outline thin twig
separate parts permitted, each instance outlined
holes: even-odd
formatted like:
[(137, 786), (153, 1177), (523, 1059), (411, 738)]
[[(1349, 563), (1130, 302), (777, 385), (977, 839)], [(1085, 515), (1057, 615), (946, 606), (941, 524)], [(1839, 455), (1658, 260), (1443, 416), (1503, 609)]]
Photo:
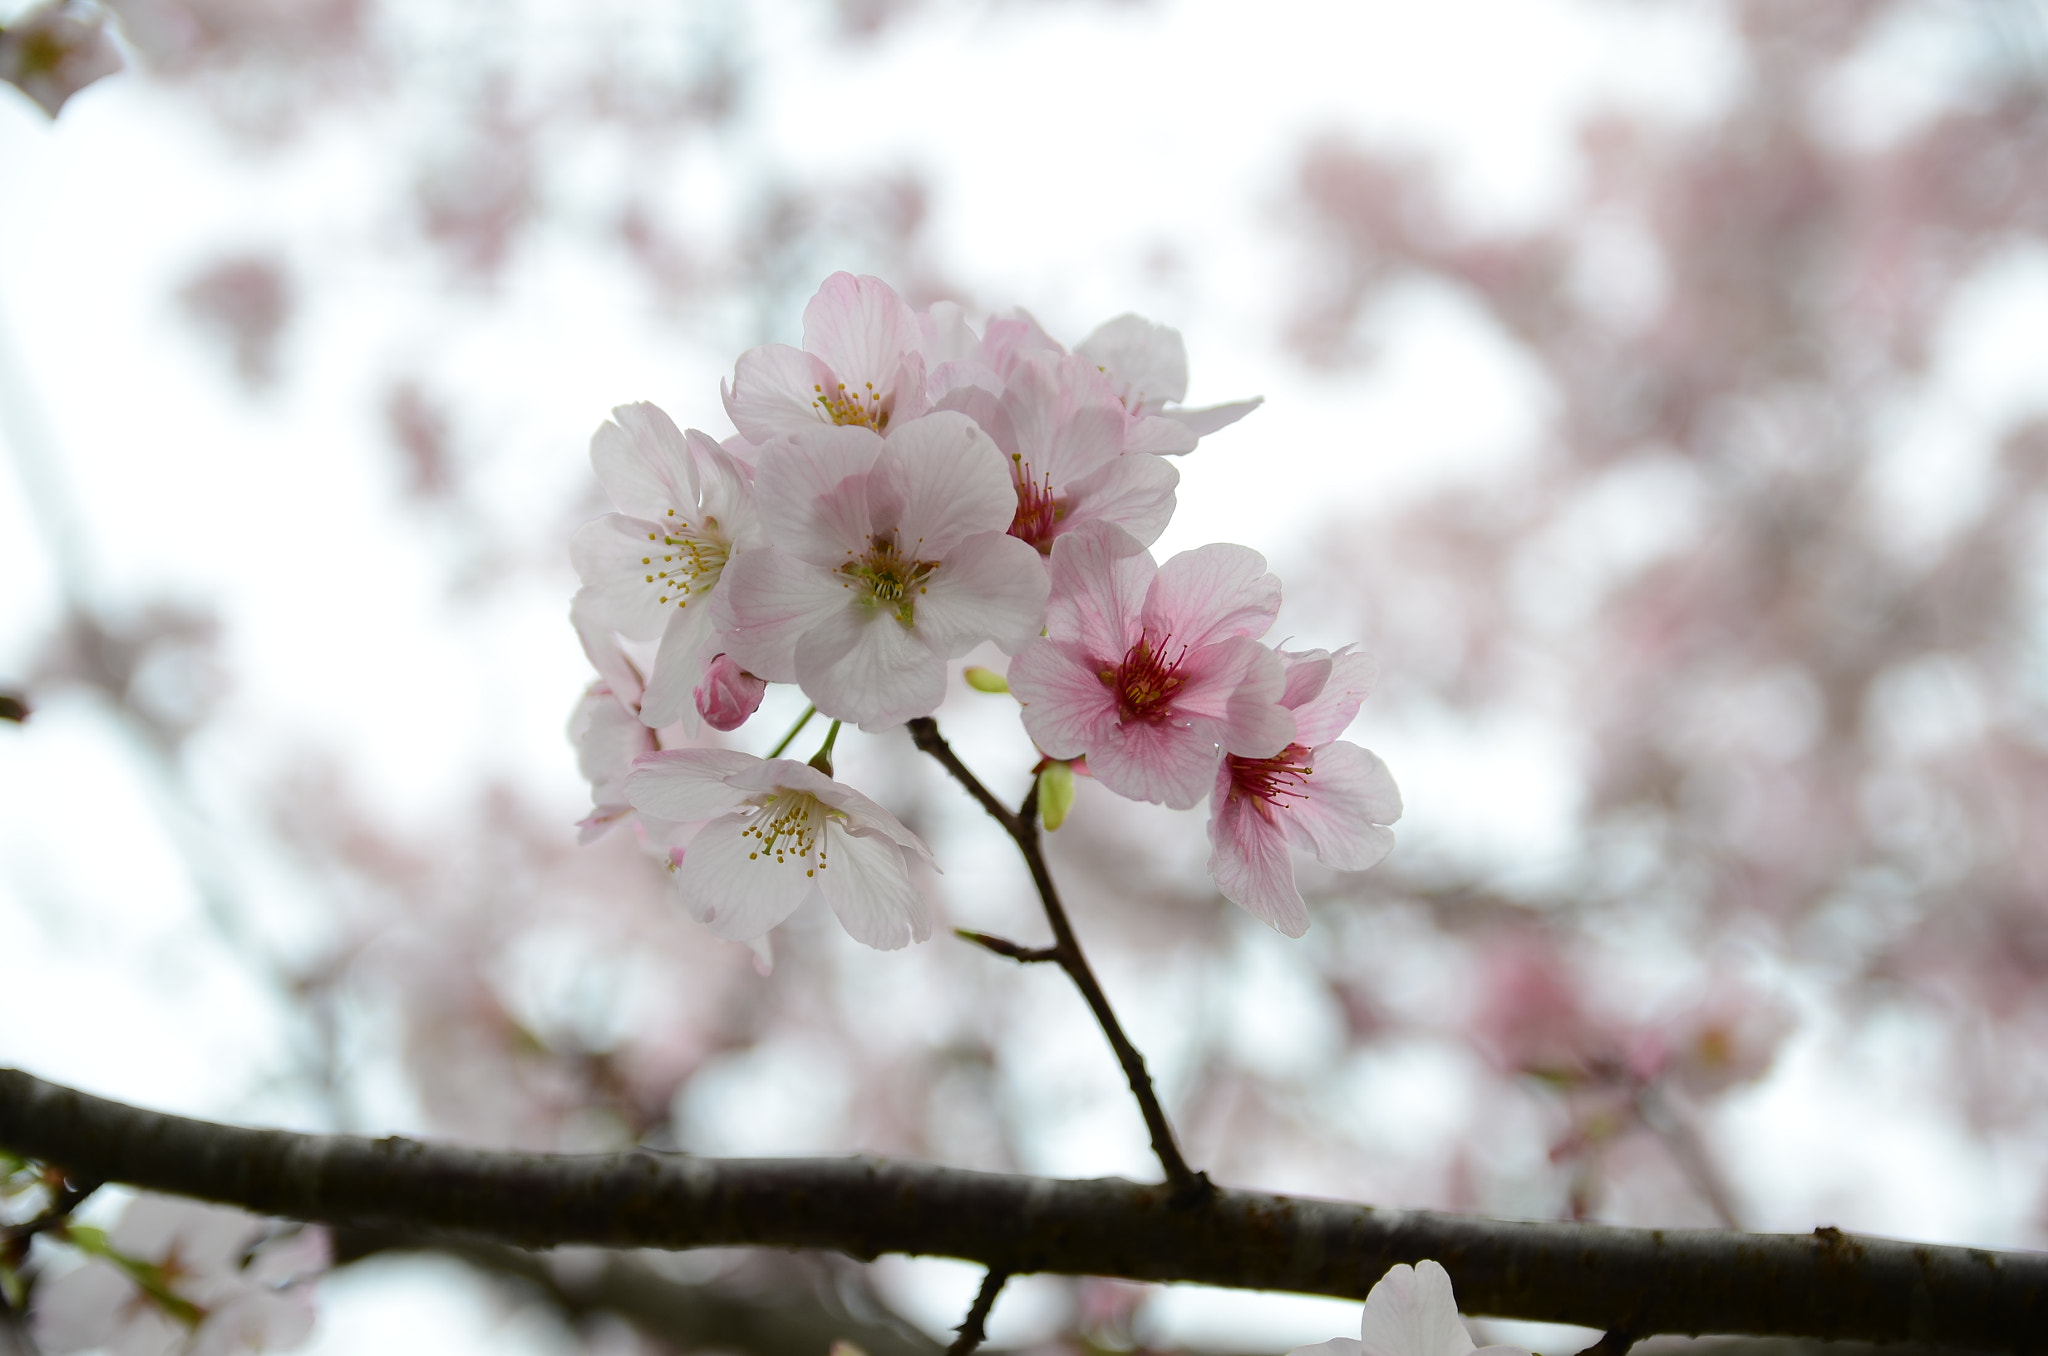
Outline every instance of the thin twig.
[(946, 1356), (969, 1356), (986, 1340), (985, 1323), (999, 1293), (1009, 1278), (1009, 1271), (991, 1268), (987, 1273), (964, 1321), (956, 1330), (960, 1335), (948, 1349)]
[(1038, 785), (1035, 779), (1020, 808), (1014, 813), (1004, 806), (954, 754), (931, 717), (920, 717), (907, 723), (916, 746), (939, 762), (1007, 832), (1024, 856), (1056, 943), (1048, 950), (1081, 993), (1111, 1045), (1146, 1124), (1152, 1147), (1177, 1200), (1196, 1201), (1215, 1191), (1206, 1175), (1192, 1170), (1181, 1153), (1142, 1056), (1124, 1032), (1073, 931), (1053, 883), (1043, 852), (1038, 816)]
[(20, 1223), (0, 1227), (0, 1243), (15, 1243), (66, 1223), (72, 1213), (97, 1191), (100, 1183), (92, 1182), (77, 1183), (66, 1180), (44, 1210), (34, 1217)]
[(955, 929), (955, 935), (994, 953), (1022, 963), (1056, 962), (1062, 958), (1057, 947), (1029, 948), (1000, 937), (967, 929)]

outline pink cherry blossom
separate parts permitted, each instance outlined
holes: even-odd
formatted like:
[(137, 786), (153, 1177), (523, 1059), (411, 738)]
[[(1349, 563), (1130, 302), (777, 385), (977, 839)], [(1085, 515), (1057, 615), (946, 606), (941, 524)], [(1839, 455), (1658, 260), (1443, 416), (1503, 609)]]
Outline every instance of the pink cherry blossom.
[(572, 556), (585, 586), (575, 603), (580, 630), (613, 630), (636, 642), (660, 641), (644, 694), (638, 697), (642, 720), (656, 728), (680, 721), (693, 731), (698, 717), (691, 697), (714, 650), (709, 601), (733, 552), (760, 539), (745, 467), (698, 430), (682, 433), (659, 408), (646, 403), (619, 407), (592, 438), (591, 457), (599, 478), (621, 511), (586, 523), (572, 540)]
[(232, 1209), (145, 1195), (133, 1199), (106, 1242), (113, 1253), (156, 1269), (176, 1309), (149, 1293), (113, 1259), (98, 1255), (36, 1290), (32, 1318), (37, 1343), (53, 1354), (101, 1347), (121, 1356), (225, 1356), (231, 1352), (288, 1350), (303, 1344), (313, 1327), (312, 1278), (328, 1266), (326, 1232), (313, 1227), (272, 1235), (269, 1223)]
[(1361, 1320), (1361, 1339), (1340, 1338), (1294, 1349), (1288, 1356), (1476, 1356), (1531, 1356), (1527, 1349), (1501, 1344), (1477, 1349), (1459, 1315), (1450, 1278), (1442, 1265), (1426, 1258), (1413, 1266), (1398, 1264), (1389, 1269), (1368, 1295)]
[(732, 383), (721, 387), (726, 411), (741, 435), (757, 444), (818, 425), (866, 427), (881, 432), (924, 413), (926, 371), (920, 322), (896, 293), (881, 279), (839, 272), (828, 278), (806, 308), (803, 349), (773, 343), (750, 350), (739, 358)]
[(798, 683), (821, 713), (876, 729), (931, 712), (945, 695), (945, 662), (990, 639), (1012, 652), (1037, 636), (1043, 623), (1048, 583), (1035, 551), (1008, 534), (1017, 499), (999, 450), (968, 416), (937, 412), (894, 428), (886, 439), (863, 427), (821, 428), (789, 436), (764, 447), (757, 470), (756, 495), (773, 546), (736, 555), (714, 604), (723, 645), (736, 663), (770, 681)]
[(1179, 471), (1161, 457), (1125, 451), (1126, 413), (1099, 369), (1085, 358), (1034, 353), (1015, 363), (999, 391), (973, 384), (956, 387), (940, 400), (940, 407), (970, 414), (1007, 457), (1018, 502), (1009, 533), (1048, 555), (1057, 536), (1093, 521), (1114, 523), (1148, 546), (1163, 531), (1172, 514)]
[(1398, 820), (1402, 809), (1398, 790), (1382, 761), (1371, 752), (1334, 738), (1351, 722), (1375, 678), (1373, 661), (1348, 649), (1337, 651), (1278, 652), (1287, 676), (1282, 704), (1292, 710), (1297, 727), (1293, 741), (1274, 756), (1255, 759), (1226, 754), (1218, 770), (1211, 801), (1209, 870), (1224, 895), (1288, 936), (1302, 936), (1310, 922), (1294, 876), (1290, 842), (1311, 851), (1324, 864), (1343, 870), (1369, 869), (1390, 851), (1395, 837), (1386, 826)]
[(717, 730), (730, 731), (738, 728), (758, 709), (767, 688), (766, 681), (746, 672), (728, 655), (721, 653), (713, 658), (694, 694), (696, 708), (706, 724)]
[(1022, 703), (1025, 728), (1045, 754), (1062, 760), (1085, 756), (1093, 775), (1117, 794), (1189, 809), (1211, 789), (1223, 751), (1250, 758), (1272, 758), (1293, 740), (1296, 720), (1282, 702), (1286, 679), (1277, 655), (1256, 642), (1277, 615), (1281, 587), (1257, 553), (1239, 545), (1214, 544), (1175, 556), (1162, 567), (1126, 531), (1096, 523), (1060, 537), (1052, 553), (1048, 635), (1023, 651), (1011, 665), (1008, 683)]
[(1189, 383), (1185, 345), (1178, 331), (1129, 313), (1104, 323), (1077, 345), (1075, 351), (1101, 366), (1131, 420), (1125, 450), (1173, 454), (1193, 450), (1199, 438), (1238, 421), (1262, 403), (1263, 397), (1198, 408), (1180, 407)]
[(642, 758), (624, 786), (629, 799), (641, 812), (671, 820), (708, 820), (674, 870), (686, 907), (718, 936), (746, 943), (762, 937), (814, 894), (823, 898), (853, 938), (877, 949), (895, 949), (930, 936), (932, 921), (928, 905), (909, 877), (911, 861), (933, 864), (926, 845), (879, 805), (806, 764), (786, 759), (767, 760), (728, 750), (692, 749), (653, 753)]

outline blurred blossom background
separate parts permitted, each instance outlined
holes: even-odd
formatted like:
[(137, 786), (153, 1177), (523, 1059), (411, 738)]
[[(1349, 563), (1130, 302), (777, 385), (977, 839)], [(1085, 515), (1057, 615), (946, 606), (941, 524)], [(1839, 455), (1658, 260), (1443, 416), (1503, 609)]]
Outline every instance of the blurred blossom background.
[[(570, 531), (605, 508), (585, 447), (612, 405), (642, 399), (724, 437), (717, 383), (747, 345), (799, 339), (804, 300), (842, 267), (981, 316), (1022, 305), (1066, 343), (1127, 310), (1183, 331), (1197, 404), (1260, 394), (1267, 404), (1183, 461), (1179, 511), (1157, 554), (1230, 540), (1264, 551), (1288, 588), (1279, 637), (1373, 650), (1384, 677), (1348, 736), (1386, 758), (1407, 798), (1397, 851), (1365, 876), (1301, 867), (1314, 927), (1289, 942), (1213, 893), (1201, 815), (1121, 802), (1090, 783), (1049, 849), (1081, 930), (1199, 1165), (1233, 1185), (1518, 1216), (1803, 1231), (1816, 1225), (2007, 1248), (2048, 1245), (2048, 290), (2048, 10), (2030, 0), (1270, 0), (758, 0), (754, 3), (389, 0), (0, 0), (0, 25), (70, 23), (87, 74), (98, 20), (125, 67), (62, 101), (49, 76), (0, 89), (0, 682), (31, 714), (0, 726), (0, 1062), (123, 1100), (213, 1118), (567, 1150), (649, 1143), (707, 1153), (881, 1153), (1038, 1174), (1152, 1176), (1143, 1129), (1107, 1049), (1061, 975), (1017, 968), (948, 938), (884, 955), (805, 914), (779, 933), (773, 974), (692, 922), (625, 835), (576, 846), (589, 797), (562, 729), (590, 674), (567, 622)], [(312, 1351), (797, 1351), (849, 1336), (874, 1356), (934, 1354), (979, 1280), (965, 1264), (735, 1254), (535, 1257), (344, 1234)], [(1276, 1352), (1355, 1328), (1356, 1305), (1037, 1277), (1005, 1292), (991, 1340), (1012, 1350)], [(838, 770), (934, 843), (944, 921), (1031, 940), (1043, 926), (1008, 845), (903, 737), (847, 734)], [(1021, 795), (1033, 757), (1010, 700), (956, 686), (939, 720), (985, 780)], [(761, 753), (801, 705), (780, 691), (732, 745)], [(1484, 1323), (1492, 1338), (1573, 1351), (1572, 1331)]]

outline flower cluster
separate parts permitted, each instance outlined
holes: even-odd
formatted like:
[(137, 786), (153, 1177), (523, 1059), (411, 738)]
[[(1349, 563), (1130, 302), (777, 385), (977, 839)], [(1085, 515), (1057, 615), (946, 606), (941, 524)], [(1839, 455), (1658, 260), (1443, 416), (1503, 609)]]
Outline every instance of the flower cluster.
[[(595, 803), (587, 836), (628, 818), (671, 861), (691, 911), (722, 937), (754, 942), (816, 893), (861, 941), (888, 948), (928, 936), (931, 920), (910, 872), (931, 858), (921, 842), (878, 805), (831, 779), (827, 751), (841, 721), (875, 732), (932, 713), (946, 695), (949, 664), (990, 642), (1013, 658), (1008, 682), (1044, 762), (1084, 770), (1116, 794), (1184, 809), (1211, 797), (1212, 872), (1222, 893), (1290, 936), (1309, 925), (1290, 859), (1293, 845), (1342, 870), (1368, 868), (1390, 850), (1399, 792), (1375, 755), (1339, 739), (1372, 685), (1371, 662), (1350, 652), (1278, 650), (1263, 641), (1278, 612), (1281, 585), (1254, 550), (1217, 543), (1157, 563), (1148, 551), (1174, 511), (1178, 457), (1260, 402), (1186, 408), (1186, 352), (1177, 332), (1128, 314), (1103, 325), (1069, 351), (1022, 313), (975, 327), (950, 303), (917, 313), (878, 278), (831, 276), (805, 310), (804, 346), (766, 345), (742, 354), (721, 393), (733, 436), (684, 431), (653, 405), (622, 406), (592, 439), (592, 463), (618, 510), (584, 526), (572, 546), (582, 585), (571, 614), (600, 677), (571, 724)], [(794, 684), (834, 727), (812, 763), (687, 746), (706, 727), (730, 732), (754, 714), (769, 683)]]

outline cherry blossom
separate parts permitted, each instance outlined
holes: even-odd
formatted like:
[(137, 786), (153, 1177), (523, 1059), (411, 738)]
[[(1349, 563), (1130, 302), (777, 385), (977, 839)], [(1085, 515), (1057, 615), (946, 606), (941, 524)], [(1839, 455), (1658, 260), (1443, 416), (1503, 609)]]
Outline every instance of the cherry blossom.
[(822, 713), (872, 730), (933, 711), (945, 693), (945, 662), (990, 639), (1012, 652), (1032, 640), (1042, 626), (1048, 583), (1035, 551), (1007, 533), (1017, 507), (1015, 492), (996, 445), (964, 414), (937, 412), (898, 426), (885, 438), (864, 427), (818, 428), (764, 446), (755, 481), (759, 507), (773, 545), (736, 555), (713, 605), (723, 644), (737, 664), (770, 681), (798, 683)]
[(1459, 1316), (1451, 1281), (1443, 1266), (1426, 1258), (1413, 1266), (1398, 1264), (1389, 1269), (1368, 1295), (1361, 1318), (1361, 1339), (1340, 1338), (1294, 1349), (1288, 1356), (1475, 1356), (1531, 1355), (1526, 1349), (1503, 1344), (1477, 1348)]
[(230, 1352), (290, 1350), (304, 1343), (313, 1326), (311, 1278), (329, 1264), (325, 1231), (309, 1228), (272, 1236), (269, 1223), (231, 1209), (146, 1195), (135, 1197), (104, 1244), (83, 1265), (36, 1289), (32, 1319), (37, 1343), (52, 1353), (104, 1348), (120, 1356), (224, 1356)]
[(762, 937), (814, 895), (823, 898), (853, 938), (877, 949), (895, 949), (930, 936), (932, 921), (928, 904), (909, 878), (912, 860), (933, 865), (927, 846), (880, 805), (804, 763), (715, 749), (661, 751), (642, 757), (624, 787), (629, 801), (644, 813), (670, 820), (708, 820), (675, 867), (675, 878), (687, 908), (718, 936), (747, 943)]
[(1287, 676), (1282, 704), (1294, 712), (1294, 740), (1270, 758), (1249, 758), (1227, 753), (1219, 767), (1211, 800), (1209, 870), (1224, 895), (1288, 936), (1302, 936), (1310, 922), (1294, 876), (1290, 842), (1312, 852), (1323, 864), (1342, 870), (1362, 870), (1377, 864), (1393, 846), (1392, 824), (1401, 814), (1400, 794), (1383, 762), (1369, 751), (1334, 738), (1349, 725), (1377, 675), (1373, 660), (1348, 649), (1337, 651), (1278, 652)]
[(1009, 685), (1024, 705), (1025, 728), (1045, 754), (1062, 760), (1086, 756), (1092, 775), (1118, 794), (1183, 809), (1193, 807), (1211, 787), (1222, 753), (1268, 759), (1283, 752), (1295, 735), (1295, 718), (1282, 703), (1287, 681), (1278, 656), (1257, 642), (1279, 610), (1280, 586), (1259, 554), (1239, 545), (1215, 544), (1182, 553), (1160, 567), (1133, 537), (1112, 525), (1094, 524), (1060, 537), (1052, 553), (1048, 635), (1020, 653), (1009, 670)]
[(740, 356), (732, 383), (720, 387), (727, 413), (742, 436), (757, 444), (818, 425), (864, 427), (881, 432), (924, 413), (926, 372), (920, 320), (882, 279), (839, 272), (828, 278), (806, 308), (803, 349), (773, 343), (755, 348)]
[(1015, 362), (1000, 392), (971, 384), (959, 386), (940, 399), (940, 408), (961, 410), (973, 417), (1008, 458), (1018, 503), (1009, 534), (1048, 554), (1056, 537), (1094, 520), (1115, 523), (1147, 546), (1158, 537), (1171, 517), (1179, 471), (1161, 457), (1125, 451), (1125, 411), (1096, 365), (1081, 357), (1033, 354)]
[(733, 552), (759, 539), (745, 467), (700, 431), (681, 432), (660, 408), (644, 403), (618, 407), (592, 438), (591, 458), (599, 478), (621, 511), (587, 523), (572, 540), (572, 556), (585, 585), (577, 604), (582, 627), (612, 629), (635, 641), (661, 641), (645, 691), (639, 699), (642, 720), (656, 728), (680, 721), (693, 731), (698, 717), (691, 697), (714, 650), (709, 601)]
[(1263, 397), (1198, 408), (1179, 407), (1189, 384), (1185, 345), (1178, 331), (1127, 313), (1101, 325), (1077, 345), (1075, 351), (1100, 365), (1132, 421), (1125, 450), (1170, 453), (1190, 452), (1200, 438), (1237, 422), (1263, 402)]

